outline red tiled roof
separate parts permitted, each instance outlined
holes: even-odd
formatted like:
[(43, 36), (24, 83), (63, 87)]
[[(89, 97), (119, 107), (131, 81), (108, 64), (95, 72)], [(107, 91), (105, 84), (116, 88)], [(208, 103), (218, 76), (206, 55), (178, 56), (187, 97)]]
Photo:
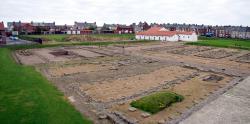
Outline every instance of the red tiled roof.
[(192, 32), (187, 32), (173, 31), (167, 31), (163, 29), (165, 28), (159, 27), (153, 27), (151, 28), (146, 31), (142, 32), (139, 32), (135, 35), (140, 35), (155, 36), (172, 36), (180, 34), (187, 35), (191, 35), (194, 33)]
[(0, 22), (0, 30), (5, 30), (4, 27), (4, 23), (2, 22)]

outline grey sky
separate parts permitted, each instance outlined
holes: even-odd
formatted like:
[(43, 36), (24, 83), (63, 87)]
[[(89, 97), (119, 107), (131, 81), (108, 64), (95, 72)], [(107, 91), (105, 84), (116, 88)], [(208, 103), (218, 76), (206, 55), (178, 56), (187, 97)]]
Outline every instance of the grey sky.
[(102, 25), (104, 22), (109, 23), (113, 23), (130, 24), (133, 22), (146, 21), (150, 23), (152, 22), (163, 23), (191, 23), (215, 25), (239, 25), (250, 26), (250, 0), (0, 0), (1, 4), (0, 9), (0, 20), (5, 22), (10, 21), (17, 21), (19, 20), (28, 22), (32, 21), (56, 22), (56, 24), (72, 24), (76, 21), (82, 21), (94, 22), (96, 21), (98, 25)]

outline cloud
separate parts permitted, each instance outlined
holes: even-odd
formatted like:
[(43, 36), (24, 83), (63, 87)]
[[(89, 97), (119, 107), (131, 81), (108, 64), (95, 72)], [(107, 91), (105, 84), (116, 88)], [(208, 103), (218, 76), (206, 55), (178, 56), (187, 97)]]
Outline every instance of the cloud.
[(143, 21), (163, 23), (196, 23), (201, 24), (224, 25), (250, 25), (249, 18), (250, 20), (250, 10), (250, 0), (209, 0), (211, 1), (203, 0), (38, 0), (40, 1), (32, 0), (0, 0), (1, 4), (0, 13), (0, 19), (6, 22), (9, 21), (16, 21), (20, 20), (25, 21), (56, 21), (57, 24), (65, 24), (63, 23), (71, 24), (75, 21), (87, 21), (96, 22), (101, 26), (104, 22), (109, 23), (120, 23), (129, 24), (135, 22)]

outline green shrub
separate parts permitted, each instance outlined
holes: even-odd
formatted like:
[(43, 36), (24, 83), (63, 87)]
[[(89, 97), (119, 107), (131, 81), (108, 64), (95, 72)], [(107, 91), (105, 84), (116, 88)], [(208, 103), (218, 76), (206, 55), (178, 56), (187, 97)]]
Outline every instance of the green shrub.
[(169, 92), (159, 92), (148, 96), (146, 96), (138, 100), (131, 102), (131, 106), (142, 110), (153, 114), (158, 112), (172, 105), (173, 103), (180, 102), (184, 99), (184, 97), (175, 93)]

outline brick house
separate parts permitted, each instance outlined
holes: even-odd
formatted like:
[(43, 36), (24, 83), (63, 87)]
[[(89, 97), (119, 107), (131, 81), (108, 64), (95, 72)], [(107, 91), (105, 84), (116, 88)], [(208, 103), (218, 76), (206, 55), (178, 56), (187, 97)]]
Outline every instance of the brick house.
[(131, 25), (133, 29), (133, 32), (136, 33), (143, 31), (144, 31), (148, 30), (151, 26), (147, 24), (149, 23), (146, 22), (139, 22), (138, 25), (135, 23), (134, 23)]
[(6, 44), (6, 35), (5, 31), (4, 24), (3, 22), (0, 22), (0, 44)]
[(67, 34), (67, 31), (72, 29), (74, 27), (70, 25), (65, 25), (67, 24), (63, 25), (55, 25), (55, 26), (54, 30), (55, 34)]
[(40, 22), (33, 22), (32, 20), (31, 24), (34, 28), (34, 34), (55, 34), (55, 22), (50, 23)]
[(101, 33), (108, 34), (114, 34), (117, 28), (117, 25), (115, 24), (106, 24), (104, 23), (103, 27), (101, 29)]
[(27, 34), (25, 35), (29, 34), (33, 34), (35, 30), (35, 29), (32, 25), (31, 23), (21, 23), (21, 29), (20, 27), (21, 31), (19, 31), (23, 34)]
[(30, 23), (24, 23), (20, 21), (18, 22), (9, 22), (7, 23), (8, 27), (8, 30), (11, 31), (16, 31), (20, 34), (33, 34), (35, 30), (33, 25)]
[(92, 23), (85, 22), (81, 23), (83, 22), (75, 22), (73, 28), (74, 31), (78, 32), (80, 32), (76, 34), (91, 34), (96, 33), (97, 26), (96, 22)]
[(51, 23), (37, 22), (32, 22), (30, 23), (24, 22), (18, 21), (20, 22), (8, 22), (7, 24), (9, 32), (10, 31), (14, 32), (18, 32), (18, 34), (54, 34), (55, 24), (55, 22)]
[(134, 30), (132, 26), (121, 25), (117, 25), (117, 27), (114, 33), (119, 34), (130, 34), (134, 33)]
[(17, 22), (9, 22), (7, 23), (7, 27), (8, 31), (15, 32), (20, 32), (21, 30), (21, 21)]
[(249, 35), (248, 31), (249, 33), (248, 29), (249, 31), (248, 27), (237, 26), (233, 28), (231, 34), (231, 38), (235, 38), (246, 39), (248, 38), (248, 33)]

